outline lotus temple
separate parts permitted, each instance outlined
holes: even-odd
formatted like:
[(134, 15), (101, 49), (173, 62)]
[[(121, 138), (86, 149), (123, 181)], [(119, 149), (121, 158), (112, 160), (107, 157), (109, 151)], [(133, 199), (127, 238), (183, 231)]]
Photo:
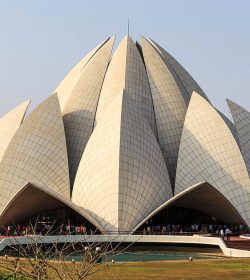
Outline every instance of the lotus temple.
[(42, 215), (44, 219), (56, 219), (62, 222), (70, 221), (77, 224), (84, 220), (104, 233), (135, 232), (151, 219), (168, 223), (175, 221), (180, 223), (193, 221), (198, 218), (202, 221), (214, 221), (222, 223), (243, 225), (249, 229), (250, 223), (250, 112), (233, 101), (227, 100), (233, 122), (215, 107), (197, 83), (178, 61), (154, 41), (143, 37), (136, 43), (127, 35), (113, 52), (115, 37), (110, 37), (87, 54), (67, 75), (50, 96), (40, 104), (31, 113), (26, 114), (30, 101), (26, 101), (9, 112), (0, 119), (0, 225), (7, 225), (11, 223), (24, 223), (33, 218)]

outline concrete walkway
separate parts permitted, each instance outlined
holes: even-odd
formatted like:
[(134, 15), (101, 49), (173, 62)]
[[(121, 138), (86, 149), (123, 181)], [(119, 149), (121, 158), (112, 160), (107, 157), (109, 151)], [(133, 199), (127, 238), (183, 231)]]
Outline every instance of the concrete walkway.
[(197, 235), (187, 236), (165, 235), (73, 235), (69, 236), (65, 235), (63, 236), (27, 236), (11, 237), (5, 238), (0, 241), (0, 251), (4, 250), (5, 247), (9, 245), (17, 245), (30, 244), (35, 242), (42, 243), (74, 243), (79, 242), (94, 243), (92, 242), (99, 243), (109, 242), (116, 243), (122, 243), (126, 242), (131, 243), (143, 243), (151, 245), (152, 244), (160, 244), (164, 246), (163, 244), (183, 244), (184, 247), (185, 244), (194, 245), (212, 245), (220, 247), (225, 256), (229, 257), (250, 258), (250, 250), (243, 250), (244, 246), (240, 248), (236, 248), (228, 247), (226, 243), (222, 239), (218, 237), (212, 237)]
[(250, 251), (250, 240), (249, 238), (239, 237), (232, 237), (231, 236), (230, 241), (225, 241), (225, 242), (227, 246), (227, 247), (237, 249)]

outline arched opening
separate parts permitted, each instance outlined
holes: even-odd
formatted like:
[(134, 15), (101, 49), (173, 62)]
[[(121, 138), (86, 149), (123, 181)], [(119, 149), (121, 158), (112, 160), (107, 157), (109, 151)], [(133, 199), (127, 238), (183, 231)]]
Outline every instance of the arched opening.
[[(87, 219), (77, 211), (77, 206), (74, 206), (71, 202), (64, 199), (61, 199), (41, 189), (30, 184), (29, 184), (21, 190), (12, 200), (6, 208), (0, 218), (0, 222), (2, 227), (2, 231), (9, 226), (14, 233), (18, 230), (18, 234), (23, 233), (28, 226), (36, 227), (37, 233), (44, 233), (50, 229), (50, 232), (54, 234), (62, 233), (63, 234), (70, 230), (71, 233), (99, 233), (100, 231)], [(83, 227), (78, 231), (78, 227)]]
[(189, 225), (193, 223), (204, 224), (214, 223), (215, 222), (222, 223), (222, 221), (218, 220), (214, 217), (196, 210), (184, 207), (178, 206), (171, 206), (164, 209), (163, 209), (156, 214), (152, 219), (154, 220), (155, 224), (163, 224), (161, 223), (170, 224)]
[(162, 232), (162, 228), (165, 226), (168, 232), (169, 226), (178, 225), (181, 231), (192, 231), (193, 229), (192, 225), (194, 224), (198, 226), (195, 231), (199, 231), (204, 230), (209, 232), (209, 225), (225, 225), (234, 226), (238, 228), (242, 227), (247, 228), (247, 226), (243, 219), (233, 206), (223, 195), (207, 182), (202, 182), (188, 189), (177, 195), (165, 203), (148, 216), (134, 231), (147, 231), (147, 227), (156, 228)]

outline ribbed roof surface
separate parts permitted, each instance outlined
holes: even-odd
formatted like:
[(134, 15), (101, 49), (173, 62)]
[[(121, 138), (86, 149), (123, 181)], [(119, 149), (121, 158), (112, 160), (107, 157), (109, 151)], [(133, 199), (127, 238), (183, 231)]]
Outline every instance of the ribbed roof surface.
[[(233, 102), (229, 102), (235, 124), (215, 108), (199, 85), (179, 62), (153, 40), (142, 37), (139, 43), (134, 41), (126, 35), (112, 55), (115, 37), (110, 37), (87, 54), (69, 73), (56, 89), (54, 94), (38, 106), (21, 125), (28, 103), (22, 104), (0, 120), (0, 133), (8, 129), (8, 119), (14, 125), (0, 143), (0, 159), (3, 155), (0, 165), (0, 206), (3, 213), (28, 184), (36, 185), (48, 195), (56, 194), (68, 205), (90, 220), (103, 231), (131, 231), (172, 199), (177, 193), (179, 197), (188, 193), (189, 198), (192, 194), (191, 187), (205, 181), (202, 190), (207, 186), (219, 193), (218, 197), (227, 201), (222, 205), (227, 205), (250, 226), (250, 185), (247, 167), (249, 172), (249, 129), (250, 119), (249, 112)], [(192, 207), (192, 203), (185, 201), (186, 205)], [(26, 205), (25, 215), (30, 212)]]

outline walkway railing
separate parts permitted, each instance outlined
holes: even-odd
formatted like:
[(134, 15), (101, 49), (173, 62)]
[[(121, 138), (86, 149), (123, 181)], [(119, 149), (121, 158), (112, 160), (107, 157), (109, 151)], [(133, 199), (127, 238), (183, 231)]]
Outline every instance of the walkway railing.
[(129, 242), (135, 244), (135, 243), (162, 244), (179, 244), (177, 245), (183, 244), (185, 247), (187, 244), (198, 245), (209, 245), (216, 246), (220, 247), (225, 256), (234, 257), (246, 257), (250, 258), (250, 251), (236, 249), (232, 248), (228, 248), (224, 241), (221, 238), (202, 235), (196, 233), (193, 235), (179, 235), (138, 235), (131, 235), (133, 234), (128, 235), (119, 233), (118, 235), (103, 235), (82, 235), (42, 236), (23, 236), (3, 238), (0, 242), (0, 251), (4, 250), (5, 247), (10, 245), (17, 244), (29, 244), (33, 242), (46, 243), (46, 244), (55, 243), (68, 243), (87, 242), (89, 243), (94, 242), (103, 243), (101, 242), (117, 243), (115, 242), (124, 243)]

